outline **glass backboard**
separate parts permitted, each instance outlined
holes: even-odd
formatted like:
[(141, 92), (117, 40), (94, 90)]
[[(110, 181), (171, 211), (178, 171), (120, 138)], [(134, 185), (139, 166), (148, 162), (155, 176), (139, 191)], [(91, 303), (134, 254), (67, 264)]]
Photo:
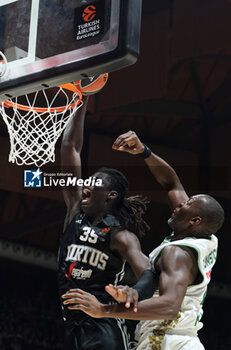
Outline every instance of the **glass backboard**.
[(139, 52), (139, 46), (142, 0), (13, 0), (0, 0), (0, 52), (3, 52), (0, 56), (0, 102), (16, 96), (73, 81), (95, 75), (120, 69), (136, 62)]

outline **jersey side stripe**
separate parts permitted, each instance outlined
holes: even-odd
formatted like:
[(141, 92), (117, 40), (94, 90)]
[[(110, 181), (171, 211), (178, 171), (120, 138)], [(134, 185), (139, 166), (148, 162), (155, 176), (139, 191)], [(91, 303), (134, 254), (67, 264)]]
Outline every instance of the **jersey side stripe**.
[(124, 344), (124, 350), (131, 350), (130, 337), (129, 333), (128, 332), (127, 327), (125, 323), (125, 320), (121, 319), (116, 319), (118, 326), (121, 331), (122, 336)]
[(121, 271), (117, 273), (115, 277), (114, 283), (115, 287), (121, 279), (122, 279), (124, 274), (126, 260), (125, 262), (124, 260)]

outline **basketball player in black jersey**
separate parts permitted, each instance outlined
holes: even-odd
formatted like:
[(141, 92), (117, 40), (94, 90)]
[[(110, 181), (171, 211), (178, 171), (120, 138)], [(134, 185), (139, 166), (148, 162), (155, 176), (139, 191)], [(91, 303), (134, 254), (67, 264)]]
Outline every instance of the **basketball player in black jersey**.
[[(105, 292), (105, 285), (118, 283), (124, 275), (125, 260), (129, 263), (138, 280), (136, 287), (137, 294), (135, 298), (147, 298), (152, 296), (154, 290), (153, 275), (150, 269), (149, 259), (142, 253), (139, 241), (137, 237), (142, 235), (148, 227), (142, 216), (146, 209), (146, 201), (140, 197), (125, 198), (128, 186), (128, 182), (124, 175), (115, 169), (102, 168), (93, 176), (102, 180), (102, 187), (91, 186), (72, 190), (67, 188), (63, 190), (64, 199), (67, 206), (67, 213), (64, 226), (64, 232), (61, 237), (59, 255), (59, 275), (60, 295), (70, 293), (72, 289), (80, 288), (95, 295), (102, 302), (109, 302), (113, 300), (111, 296)], [(81, 311), (69, 310), (64, 304), (63, 311), (66, 326), (65, 339), (65, 350), (121, 350), (130, 349), (129, 321), (117, 319), (95, 319), (85, 314)], [(84, 97), (84, 104), (70, 122), (65, 130), (62, 142), (61, 153), (62, 171), (72, 172), (77, 178), (81, 178), (81, 164), (80, 153), (82, 148), (84, 119), (87, 106), (87, 98)]]

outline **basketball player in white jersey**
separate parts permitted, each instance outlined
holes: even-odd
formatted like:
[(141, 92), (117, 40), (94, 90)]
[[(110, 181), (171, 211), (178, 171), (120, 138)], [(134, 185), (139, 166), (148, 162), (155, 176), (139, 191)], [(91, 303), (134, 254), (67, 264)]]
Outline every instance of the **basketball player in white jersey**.
[[(197, 335), (198, 330), (203, 326), (200, 321), (203, 312), (202, 308), (208, 285), (217, 254), (217, 239), (214, 234), (220, 229), (224, 220), (224, 211), (218, 202), (210, 196), (202, 194), (188, 197), (175, 171), (162, 159), (150, 151), (148, 147), (141, 142), (134, 131), (130, 131), (118, 137), (113, 146), (115, 150), (126, 152), (136, 155), (141, 153), (155, 178), (167, 192), (172, 214), (168, 222), (172, 230), (172, 234), (164, 240), (162, 244), (150, 254), (152, 269), (159, 274), (159, 289), (152, 298), (139, 302), (135, 313), (134, 308), (125, 309), (124, 304), (116, 305), (107, 305), (99, 303), (95, 297), (80, 290), (74, 291), (72, 296), (67, 299), (65, 303), (94, 317), (118, 317), (142, 321), (137, 326), (137, 335), (138, 341), (137, 350), (204, 350)], [(121, 290), (110, 285), (106, 287), (107, 292), (117, 299), (119, 294), (121, 299)], [(133, 302), (132, 289), (130, 289), (131, 302)]]

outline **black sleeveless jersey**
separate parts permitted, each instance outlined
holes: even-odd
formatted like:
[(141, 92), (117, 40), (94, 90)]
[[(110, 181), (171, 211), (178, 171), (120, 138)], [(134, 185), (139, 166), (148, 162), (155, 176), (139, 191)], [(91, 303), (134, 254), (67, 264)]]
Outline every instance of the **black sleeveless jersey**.
[[(112, 229), (120, 229), (120, 224), (114, 216), (108, 215), (96, 224), (92, 225), (88, 220), (85, 214), (81, 212), (76, 214), (64, 233), (61, 236), (58, 258), (58, 263), (59, 269), (58, 276), (60, 291), (60, 295), (65, 294), (67, 290), (74, 288), (79, 288), (96, 295), (102, 301), (108, 301), (110, 298), (104, 288), (109, 283), (115, 284), (123, 278), (125, 261), (121, 257), (119, 253), (110, 249), (110, 245)], [(71, 322), (75, 319), (81, 318), (82, 312), (69, 310), (64, 306), (64, 318)]]

